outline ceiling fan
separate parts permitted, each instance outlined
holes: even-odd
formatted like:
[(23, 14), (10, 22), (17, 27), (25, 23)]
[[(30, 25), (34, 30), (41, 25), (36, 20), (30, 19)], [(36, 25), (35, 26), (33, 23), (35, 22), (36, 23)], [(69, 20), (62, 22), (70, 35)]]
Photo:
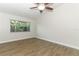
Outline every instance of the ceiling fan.
[(36, 9), (40, 11), (41, 14), (44, 10), (51, 11), (53, 10), (53, 8), (49, 6), (53, 4), (51, 3), (35, 3), (36, 6), (34, 7), (29, 8), (32, 9)]

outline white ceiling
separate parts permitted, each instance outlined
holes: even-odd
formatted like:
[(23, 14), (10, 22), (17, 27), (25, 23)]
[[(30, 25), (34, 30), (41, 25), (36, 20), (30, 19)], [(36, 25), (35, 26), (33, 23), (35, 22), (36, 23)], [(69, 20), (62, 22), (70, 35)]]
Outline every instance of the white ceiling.
[[(3, 12), (12, 14), (25, 17), (29, 17), (35, 19), (39, 17), (40, 15), (39, 11), (37, 10), (33, 10), (29, 8), (35, 6), (35, 4), (31, 3), (25, 4), (27, 3), (13, 3), (9, 4), (11, 3), (7, 3), (1, 4), (0, 2), (0, 12)], [(56, 8), (61, 5), (60, 3), (56, 3), (51, 6), (55, 8)]]

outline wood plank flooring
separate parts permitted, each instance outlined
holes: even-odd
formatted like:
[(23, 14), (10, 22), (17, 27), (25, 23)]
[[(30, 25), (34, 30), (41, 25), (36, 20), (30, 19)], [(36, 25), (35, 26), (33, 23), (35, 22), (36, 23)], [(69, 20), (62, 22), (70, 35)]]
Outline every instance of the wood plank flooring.
[(79, 56), (79, 50), (78, 50), (64, 46), (54, 43), (53, 43), (39, 39), (33, 38), (29, 39), (28, 39), (16, 41), (2, 44), (0, 44), (0, 56)]

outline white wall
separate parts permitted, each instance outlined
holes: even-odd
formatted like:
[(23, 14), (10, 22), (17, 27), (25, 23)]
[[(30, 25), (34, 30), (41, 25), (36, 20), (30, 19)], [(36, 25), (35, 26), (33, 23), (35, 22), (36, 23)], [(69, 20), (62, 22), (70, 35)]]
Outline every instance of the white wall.
[(74, 48), (78, 48), (79, 50), (79, 4), (64, 4), (59, 7), (55, 9), (54, 10), (52, 13), (48, 13), (44, 15), (40, 18), (38, 19), (37, 28), (38, 37), (41, 38), (43, 38), (49, 41), (55, 42), (61, 44), (69, 46)]
[[(35, 24), (35, 20), (23, 17), (12, 15), (4, 13), (1, 13), (0, 11), (0, 43), (11, 41), (18, 40), (18, 39), (22, 39), (27, 38), (25, 39), (35, 37), (35, 33), (36, 35), (35, 31), (35, 27), (36, 29)], [(19, 20), (31, 22), (31, 31), (29, 32), (13, 32), (15, 33), (11, 32), (10, 31), (10, 19), (14, 19)]]

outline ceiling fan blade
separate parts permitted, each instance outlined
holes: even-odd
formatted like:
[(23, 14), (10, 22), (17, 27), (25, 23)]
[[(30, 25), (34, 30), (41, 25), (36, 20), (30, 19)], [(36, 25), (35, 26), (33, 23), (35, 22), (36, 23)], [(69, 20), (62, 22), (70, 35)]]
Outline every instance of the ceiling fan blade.
[(41, 3), (34, 3), (38, 5)]
[(29, 9), (34, 9), (38, 7), (32, 7)]
[(44, 5), (48, 5), (50, 3), (44, 3)]
[(49, 10), (53, 10), (53, 8), (49, 7), (44, 7)]

